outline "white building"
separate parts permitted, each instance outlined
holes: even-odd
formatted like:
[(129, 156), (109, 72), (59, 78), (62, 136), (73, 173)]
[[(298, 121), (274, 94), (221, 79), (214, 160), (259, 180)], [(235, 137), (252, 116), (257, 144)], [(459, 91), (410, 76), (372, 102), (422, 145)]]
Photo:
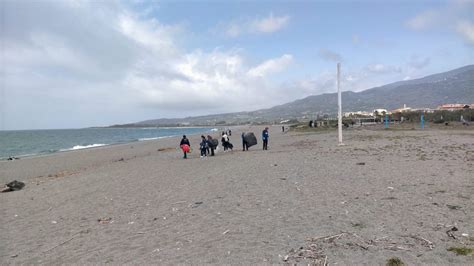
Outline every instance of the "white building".
[(407, 107), (405, 103), (402, 108), (400, 108), (396, 109), (390, 112), (395, 113), (399, 113), (408, 112), (412, 111), (412, 108), (411, 107)]
[(368, 116), (372, 117), (373, 115), (373, 113), (365, 111), (357, 111), (353, 112), (344, 112), (343, 116), (345, 117), (362, 116)]

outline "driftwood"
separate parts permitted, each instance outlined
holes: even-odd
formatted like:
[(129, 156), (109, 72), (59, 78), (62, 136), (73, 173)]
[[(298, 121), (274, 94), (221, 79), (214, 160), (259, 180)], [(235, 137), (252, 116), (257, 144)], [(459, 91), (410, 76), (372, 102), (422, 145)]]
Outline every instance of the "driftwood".
[(456, 239), (456, 238), (453, 232), (458, 231), (458, 228), (454, 226), (451, 228), (447, 231), (446, 230), (446, 234), (450, 237), (454, 239)]
[[(400, 235), (396, 237), (401, 239), (391, 239), (387, 236), (371, 239), (367, 239), (355, 233), (349, 232), (342, 232), (340, 233), (331, 235), (307, 238), (306, 241), (310, 243), (305, 247), (301, 247), (297, 250), (291, 249), (288, 255), (283, 257), (283, 261), (290, 263), (296, 262), (297, 264), (303, 260), (310, 260), (310, 264), (315, 265), (327, 265), (327, 258), (325, 251), (332, 248), (360, 248), (365, 251), (370, 249), (400, 251), (415, 251), (421, 247), (433, 250), (435, 246), (433, 242), (421, 236), (413, 234), (407, 235)], [(450, 233), (457, 230), (457, 228), (452, 228), (446, 233)], [(408, 243), (406, 238), (412, 238)], [(399, 243), (404, 238), (403, 243)]]
[(431, 248), (431, 251), (434, 247), (434, 243), (420, 236), (414, 235), (410, 235), (407, 237), (410, 237), (414, 239), (419, 240), (425, 243), (425, 246), (429, 247), (430, 250)]
[(337, 239), (341, 237), (343, 235), (347, 233), (342, 233), (333, 235), (319, 237), (313, 238), (309, 238), (306, 240), (311, 241), (313, 242), (318, 240), (323, 239), (326, 241), (330, 239), (336, 238)]
[(69, 242), (76, 238), (78, 236), (84, 233), (89, 233), (90, 231), (88, 228), (87, 230), (83, 230), (74, 234), (72, 237), (67, 240), (62, 242), (43, 252), (44, 253), (46, 253), (52, 250)]

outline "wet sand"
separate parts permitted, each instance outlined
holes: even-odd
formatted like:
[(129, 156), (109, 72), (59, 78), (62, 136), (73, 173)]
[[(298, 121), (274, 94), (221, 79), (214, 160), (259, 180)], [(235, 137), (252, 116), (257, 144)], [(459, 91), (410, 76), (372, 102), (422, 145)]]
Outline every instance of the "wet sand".
[[(151, 264), (237, 264), (326, 263), (330, 265), (385, 264), (388, 258), (397, 257), (407, 264), (452, 265), (472, 265), (474, 256), (462, 256), (446, 250), (451, 247), (474, 247), (474, 129), (384, 130), (375, 126), (344, 131), (345, 146), (337, 146), (337, 131), (281, 133), (281, 127), (270, 127), (269, 151), (261, 150), (261, 141), (247, 152), (241, 152), (240, 130), (253, 131), (259, 137), (262, 127), (234, 129), (231, 138), (235, 151), (223, 153), (221, 148), (214, 157), (200, 159), (198, 155), (199, 136), (189, 137), (194, 150), (189, 159), (183, 160), (178, 148), (179, 137), (61, 153), (12, 161), (0, 161), (0, 183), (6, 183), (15, 179), (27, 183), (23, 190), (0, 194), (1, 231), (0, 238), (0, 264), (124, 263)], [(455, 226), (459, 231), (448, 232)]]

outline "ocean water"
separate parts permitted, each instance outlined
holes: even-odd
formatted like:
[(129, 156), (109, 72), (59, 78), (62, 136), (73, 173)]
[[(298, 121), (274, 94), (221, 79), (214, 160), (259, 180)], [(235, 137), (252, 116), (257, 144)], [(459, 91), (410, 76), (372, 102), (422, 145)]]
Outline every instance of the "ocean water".
[(98, 128), (76, 129), (44, 130), (0, 131), (0, 160), (8, 158), (11, 156), (16, 157), (28, 156), (53, 153), (63, 151), (82, 149), (108, 145), (156, 139), (174, 136), (179, 136), (184, 134), (188, 135), (213, 131), (218, 131), (213, 128), (192, 127), (184, 128), (180, 128)]

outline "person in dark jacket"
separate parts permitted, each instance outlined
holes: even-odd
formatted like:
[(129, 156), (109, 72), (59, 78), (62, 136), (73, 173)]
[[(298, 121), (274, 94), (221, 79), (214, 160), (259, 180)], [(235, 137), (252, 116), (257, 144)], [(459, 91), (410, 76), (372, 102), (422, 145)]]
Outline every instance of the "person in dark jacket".
[(263, 150), (267, 150), (268, 146), (268, 137), (269, 139), (268, 127), (266, 127), (262, 132), (263, 148)]
[(207, 146), (208, 148), (208, 143), (205, 137), (202, 134), (201, 138), (200, 147), (200, 157), (202, 158), (208, 155), (206, 155)]
[(243, 151), (248, 151), (248, 147), (247, 142), (245, 139), (245, 132), (242, 132), (242, 136), (241, 134), (242, 141)]
[[(190, 143), (186, 136), (187, 135), (183, 135), (183, 137), (180, 143), (180, 146), (183, 151), (184, 154), (183, 159), (187, 159), (187, 154), (190, 148)], [(188, 146), (188, 150), (186, 151), (185, 147), (183, 146), (186, 145)]]
[(208, 155), (209, 153), (209, 148), (210, 150), (210, 156), (215, 156), (214, 151), (216, 147), (213, 142), (213, 138), (209, 135), (207, 136), (208, 148)]

